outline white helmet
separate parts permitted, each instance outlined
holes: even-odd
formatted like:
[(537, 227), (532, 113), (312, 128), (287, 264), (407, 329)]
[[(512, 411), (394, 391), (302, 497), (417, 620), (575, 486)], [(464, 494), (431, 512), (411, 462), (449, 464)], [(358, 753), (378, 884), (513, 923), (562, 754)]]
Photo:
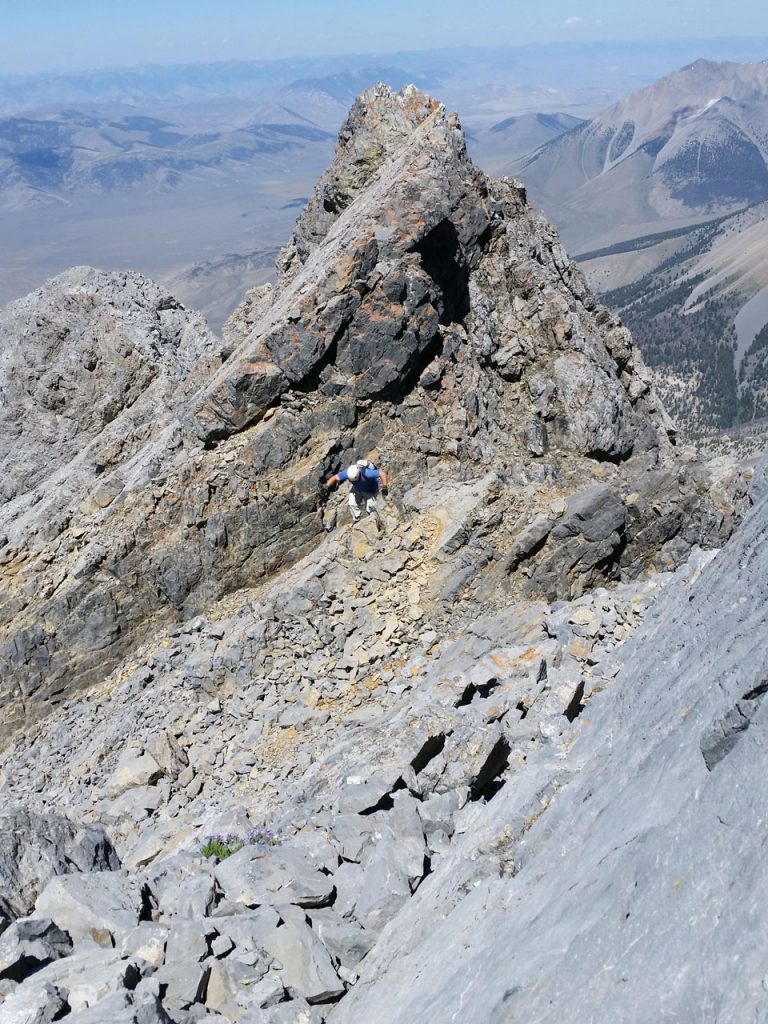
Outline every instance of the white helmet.
[(347, 479), (353, 482), (357, 481), (360, 475), (360, 467), (355, 464), (348, 466), (347, 473)]

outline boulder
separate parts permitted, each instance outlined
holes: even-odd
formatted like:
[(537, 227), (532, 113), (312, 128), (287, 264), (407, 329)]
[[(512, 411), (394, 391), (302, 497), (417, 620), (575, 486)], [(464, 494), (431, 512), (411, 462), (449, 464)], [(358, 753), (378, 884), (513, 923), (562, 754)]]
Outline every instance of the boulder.
[(94, 825), (79, 825), (59, 815), (47, 814), (43, 815), (24, 808), (17, 808), (0, 814), (0, 908), (11, 918), (27, 915), (32, 911), (38, 895), (54, 876), (76, 872), (114, 871), (120, 864), (117, 854), (103, 829)]
[(80, 874), (59, 876), (51, 880), (36, 901), (35, 910), (37, 916), (49, 916), (60, 927), (66, 930), (75, 942), (103, 931), (119, 941), (136, 927), (144, 911), (144, 889), (137, 877), (115, 872), (97, 874)]
[(289, 994), (305, 998), (310, 1003), (324, 1003), (344, 995), (345, 987), (336, 974), (328, 951), (312, 929), (305, 923), (299, 920), (289, 920), (264, 939), (265, 948), (282, 966), (279, 976)]
[(157, 970), (154, 976), (163, 991), (163, 1005), (170, 1013), (174, 1014), (204, 1000), (211, 966), (208, 962), (202, 963), (194, 959), (167, 962)]
[[(71, 955), (47, 964), (26, 979), (12, 995), (14, 999), (42, 1000), (44, 993), (50, 997), (57, 994), (65, 1000), (65, 1005), (73, 1010), (79, 1010), (97, 1003), (111, 995), (126, 993), (135, 988), (141, 976), (144, 964), (139, 960), (122, 959), (117, 951), (100, 949), (92, 944), (85, 944)], [(52, 997), (52, 1004), (59, 1007), (53, 1012), (58, 1013), (62, 1006)], [(7, 1000), (0, 1008), (0, 1021), (6, 1008)]]
[(263, 906), (255, 910), (231, 916), (218, 916), (212, 921), (220, 935), (235, 945), (230, 956), (254, 967), (258, 965), (262, 968), (262, 973), (266, 973), (272, 959), (265, 949), (265, 942), (280, 925), (281, 918), (272, 906)]
[(116, 767), (107, 782), (107, 789), (113, 796), (117, 796), (134, 787), (144, 787), (153, 784), (162, 776), (163, 772), (159, 764), (151, 754), (144, 754), (138, 755), (126, 752), (120, 759)]
[(67, 990), (58, 988), (47, 983), (21, 986), (7, 996), (0, 1004), (0, 1024), (49, 1024), (62, 1018), (68, 1011)]
[(323, 908), (316, 910), (312, 910), (310, 920), (313, 929), (333, 958), (344, 968), (353, 969), (359, 964), (375, 945), (375, 933), (366, 930), (359, 924), (343, 919), (336, 914), (333, 908)]
[(169, 932), (167, 938), (165, 952), (165, 962), (170, 965), (174, 965), (186, 962), (201, 962), (209, 956), (211, 940), (219, 933), (213, 921), (193, 920), (182, 918), (173, 918), (169, 923)]
[(163, 890), (158, 903), (158, 910), (167, 917), (173, 916), (195, 918), (201, 918), (207, 916), (215, 904), (215, 886), (213, 877), (207, 874), (201, 873), (184, 878), (174, 884), (166, 886)]
[(287, 1000), (264, 1011), (260, 1011), (258, 1016), (241, 1018), (242, 1024), (320, 1024), (322, 1019), (319, 1008), (311, 1006), (304, 998)]
[(262, 984), (266, 972), (240, 961), (231, 959), (211, 961), (205, 1000), (206, 1007), (237, 1020), (244, 1010), (250, 1008), (262, 1008), (277, 1002), (283, 997), (284, 988), (281, 980), (274, 978), (266, 985)]
[(147, 921), (141, 921), (134, 929), (124, 934), (120, 944), (121, 955), (125, 957), (138, 957), (155, 967), (164, 964), (166, 944), (169, 933), (169, 928), (163, 924)]
[(216, 879), (227, 899), (253, 907), (265, 904), (278, 905), (287, 903), (305, 907), (323, 906), (331, 902), (334, 890), (333, 878), (317, 870), (309, 863), (302, 852), (285, 846), (264, 848), (247, 846), (219, 864), (216, 869)]
[(138, 960), (114, 958), (113, 962), (101, 964), (89, 963), (87, 970), (78, 973), (68, 972), (63, 981), (67, 989), (67, 1002), (73, 1012), (89, 1007), (94, 1006), (115, 993), (121, 994), (134, 989), (141, 975), (142, 965)]
[(59, 928), (48, 918), (17, 919), (0, 937), (0, 978), (10, 978), (20, 982), (30, 973), (52, 961), (69, 955), (72, 950), (72, 942), (70, 936)]
[(165, 1011), (158, 997), (150, 994), (140, 996), (127, 992), (117, 992), (93, 1005), (69, 1015), (66, 1019), (73, 1024), (135, 1024), (172, 1024), (173, 1019)]
[(531, 594), (543, 594), (550, 600), (576, 598), (605, 578), (618, 578), (621, 570), (621, 557), (626, 544), (626, 509), (619, 493), (605, 485), (598, 484), (578, 491), (568, 498), (565, 512), (548, 532), (546, 543), (527, 571), (530, 582), (526, 589)]

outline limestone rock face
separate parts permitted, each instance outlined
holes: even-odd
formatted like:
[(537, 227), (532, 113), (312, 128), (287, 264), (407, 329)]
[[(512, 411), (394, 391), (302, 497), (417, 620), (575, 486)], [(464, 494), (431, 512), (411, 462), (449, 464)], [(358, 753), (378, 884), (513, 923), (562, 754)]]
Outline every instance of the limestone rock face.
[(678, 578), (663, 593), (618, 659), (617, 674), (607, 691), (594, 697), (558, 760), (548, 751), (531, 757), (514, 782), (477, 813), (448, 856), (368, 956), (360, 982), (328, 1017), (333, 1024), (364, 1020), (377, 1024), (416, 1019), (431, 1023), (450, 1019), (458, 1007), (466, 1024), (519, 1021), (602, 1020), (653, 1022), (665, 1017), (743, 1022), (761, 1018), (765, 1001), (765, 937), (762, 895), (768, 890), (768, 873), (762, 849), (766, 794), (765, 756), (768, 553), (764, 540), (768, 516), (767, 464), (763, 463), (755, 509), (736, 535), (695, 579)]
[[(218, 344), (199, 315), (189, 313), (159, 286), (135, 273), (104, 273), (81, 266), (59, 276), (38, 291), (0, 311), (0, 463), (3, 469), (0, 485), (0, 501), (5, 502), (46, 482), (54, 485), (57, 471), (90, 454), (100, 474), (128, 456), (158, 426), (172, 417), (183, 390), (178, 385), (205, 377), (205, 361), (214, 357)], [(107, 450), (106, 439), (110, 437), (114, 451)], [(87, 451), (96, 438), (100, 444)]]
[(98, 826), (79, 826), (61, 816), (51, 814), (41, 815), (21, 807), (0, 814), (0, 912), (12, 919), (23, 916), (31, 911), (38, 895), (53, 877), (71, 872), (111, 871), (119, 867), (119, 859), (105, 832)]
[[(0, 324), (3, 358), (0, 374), (8, 423), (31, 422), (42, 405), (50, 465), (34, 440), (29, 459), (19, 458), (17, 429), (1, 463), (17, 496), (5, 504), (0, 562), (0, 738), (41, 717), (75, 690), (99, 683), (133, 651), (244, 588), (268, 588), (290, 564), (320, 548), (337, 515), (321, 482), (354, 457), (367, 455), (393, 473), (393, 510), (401, 523), (416, 515), (425, 550), (425, 601), (443, 614), (462, 607), (497, 607), (515, 597), (570, 598), (603, 583), (678, 565), (698, 542), (716, 546), (728, 535), (744, 500), (744, 482), (728, 468), (716, 479), (690, 455), (675, 452), (672, 429), (625, 328), (596, 302), (550, 226), (532, 211), (518, 182), (493, 182), (470, 163), (458, 119), (418, 90), (374, 87), (358, 99), (343, 129), (335, 157), (281, 257), (278, 285), (251, 295), (226, 328), (223, 346), (161, 290), (136, 276), (76, 270), (7, 310)], [(120, 797), (111, 814), (156, 801), (155, 782)], [(572, 494), (592, 487), (589, 522), (569, 511)], [(318, 597), (312, 586), (294, 599), (308, 612)], [(104, 423), (104, 394), (115, 398)]]

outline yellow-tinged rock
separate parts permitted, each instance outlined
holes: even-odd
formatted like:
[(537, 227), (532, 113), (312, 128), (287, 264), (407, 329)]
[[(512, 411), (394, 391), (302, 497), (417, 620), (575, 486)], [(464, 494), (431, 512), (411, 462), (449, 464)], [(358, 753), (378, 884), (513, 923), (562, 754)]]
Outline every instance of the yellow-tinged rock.
[(574, 637), (569, 644), (569, 651), (573, 657), (579, 660), (586, 660), (593, 650), (593, 640), (586, 638)]

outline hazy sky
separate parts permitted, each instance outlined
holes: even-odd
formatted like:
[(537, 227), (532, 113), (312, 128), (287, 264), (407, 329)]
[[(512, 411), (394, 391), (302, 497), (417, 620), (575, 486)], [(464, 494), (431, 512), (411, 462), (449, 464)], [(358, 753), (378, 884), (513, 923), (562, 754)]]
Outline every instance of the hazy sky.
[(768, 36), (768, 3), (764, 0), (544, 0), (295, 0), (25, 0), (0, 0), (0, 73), (91, 68), (161, 63), (433, 48), (465, 43), (483, 45), (678, 37)]

